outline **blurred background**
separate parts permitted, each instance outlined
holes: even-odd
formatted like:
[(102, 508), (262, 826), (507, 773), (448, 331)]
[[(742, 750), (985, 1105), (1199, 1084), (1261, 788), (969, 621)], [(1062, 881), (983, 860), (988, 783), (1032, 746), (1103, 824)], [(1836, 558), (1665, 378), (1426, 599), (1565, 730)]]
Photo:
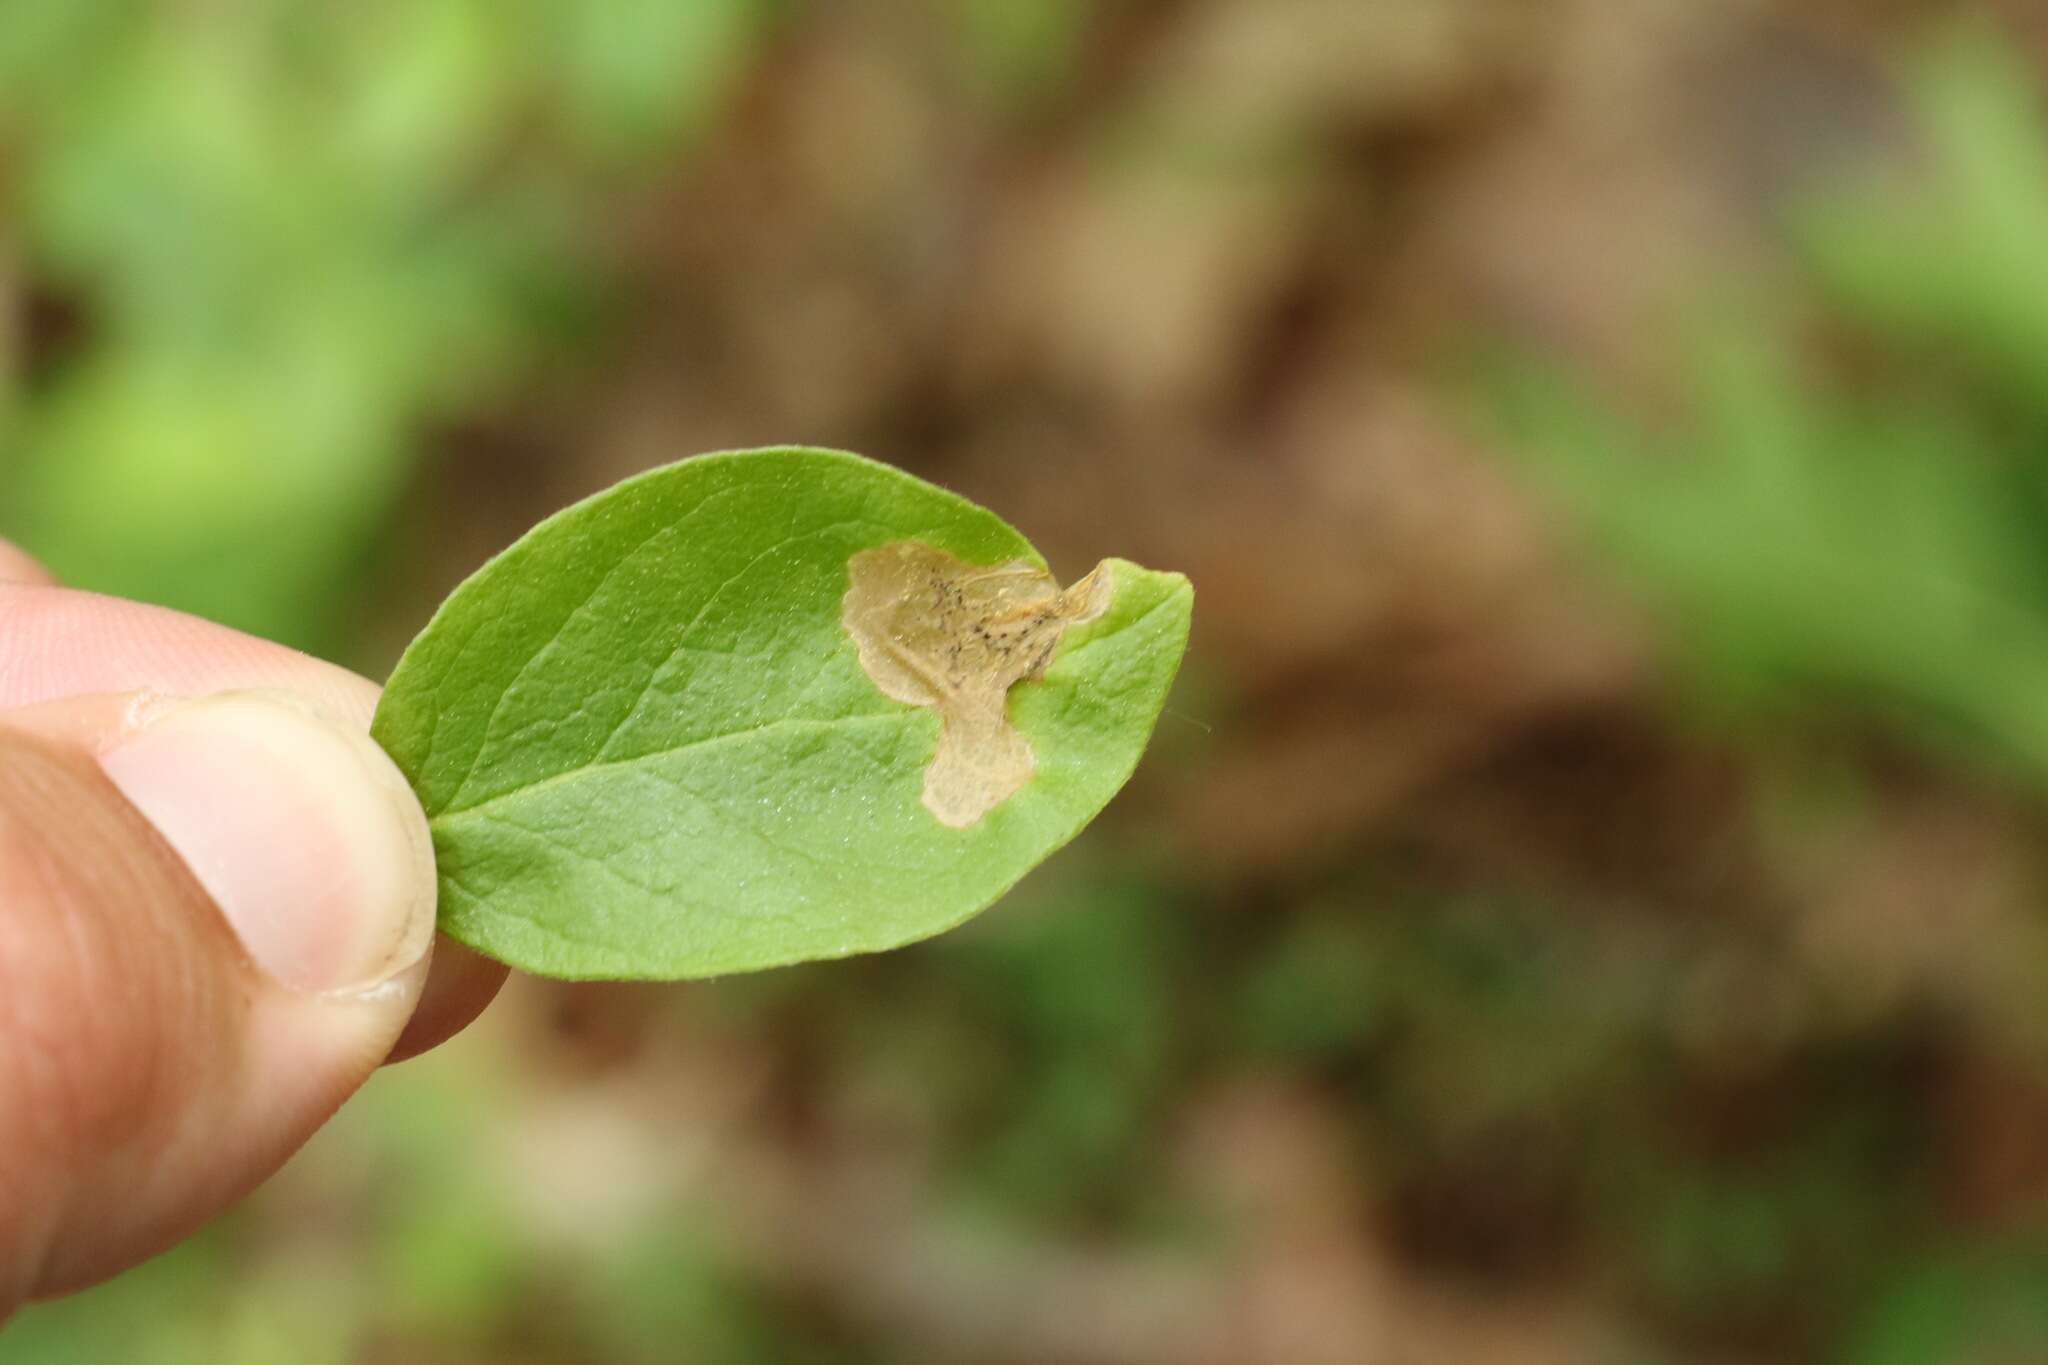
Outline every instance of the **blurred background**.
[(1548, 0), (8, 0), (0, 9), (0, 524), (79, 584), (181, 606), (381, 674), (448, 588), (543, 514), (636, 470), (710, 448), (789, 441), (858, 448), (992, 504), (1070, 576), (1112, 552), (1192, 575), (1201, 596), (1185, 679), (1138, 780), (1089, 834), (968, 929), (888, 956), (675, 988), (522, 982), (465, 1038), (384, 1075), (260, 1195), (186, 1247), (79, 1299), (29, 1311), (0, 1338), (0, 1361), (349, 1365), (617, 1362), (975, 1365), (1792, 1365), (2005, 1365), (2048, 1358), (2048, 12), (2035, 0)]

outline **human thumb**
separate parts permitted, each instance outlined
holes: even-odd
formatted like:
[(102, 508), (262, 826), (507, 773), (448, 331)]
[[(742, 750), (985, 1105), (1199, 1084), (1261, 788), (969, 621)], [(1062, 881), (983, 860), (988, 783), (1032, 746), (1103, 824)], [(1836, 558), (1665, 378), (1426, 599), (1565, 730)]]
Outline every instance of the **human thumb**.
[(380, 1063), (417, 1002), (433, 932), (435, 880), (426, 820), (390, 760), (365, 736), (290, 693), (231, 693), (189, 702), (133, 696), (89, 698), (0, 713), (0, 1320), (20, 1301), (84, 1287), (166, 1247), (273, 1172)]

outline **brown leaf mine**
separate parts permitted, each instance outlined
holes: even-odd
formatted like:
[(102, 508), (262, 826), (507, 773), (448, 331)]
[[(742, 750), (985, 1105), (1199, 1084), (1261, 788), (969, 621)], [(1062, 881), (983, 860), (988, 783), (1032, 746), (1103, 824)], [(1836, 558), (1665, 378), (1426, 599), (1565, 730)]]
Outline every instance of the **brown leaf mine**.
[(1036, 769), (1030, 745), (1008, 720), (1007, 695), (1015, 684), (1042, 676), (1066, 628), (1098, 618), (1108, 606), (1109, 580), (1101, 566), (1063, 591), (1049, 573), (1024, 561), (979, 567), (919, 541), (902, 541), (856, 553), (849, 561), (850, 587), (843, 601), (842, 624), (855, 641), (864, 670), (884, 694), (901, 702), (938, 709), (942, 724), (936, 752), (926, 772), (922, 802), (944, 825), (969, 827), (1022, 787)]

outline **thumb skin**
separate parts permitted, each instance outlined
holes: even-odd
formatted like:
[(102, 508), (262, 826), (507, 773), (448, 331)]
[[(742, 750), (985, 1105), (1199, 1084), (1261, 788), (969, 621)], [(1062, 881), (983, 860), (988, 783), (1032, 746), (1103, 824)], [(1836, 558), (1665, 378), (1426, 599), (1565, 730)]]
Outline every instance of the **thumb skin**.
[(0, 1321), (22, 1301), (85, 1287), (167, 1247), (272, 1173), (379, 1064), (399, 1034), (419, 997), (434, 925), (434, 872), (426, 821), (393, 765), (367, 738), (291, 694), (234, 693), (187, 703), (142, 697), (85, 698), (0, 714)]

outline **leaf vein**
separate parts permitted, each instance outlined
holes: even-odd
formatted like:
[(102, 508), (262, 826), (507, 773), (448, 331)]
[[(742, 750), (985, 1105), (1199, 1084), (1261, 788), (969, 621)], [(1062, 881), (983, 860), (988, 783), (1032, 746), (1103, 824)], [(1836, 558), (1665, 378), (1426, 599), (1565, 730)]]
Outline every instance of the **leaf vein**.
[(713, 505), (735, 496), (735, 490), (721, 489), (707, 495), (681, 517), (664, 522), (642, 538), (616, 560), (578, 601), (553, 627), (546, 641), (527, 658), (498, 696), (486, 718), (478, 743), (463, 777), (455, 789), (452, 800), (459, 800), (474, 779), (486, 753), (492, 748), (492, 731), (508, 702), (541, 661), (549, 656), (559, 645), (564, 631), (588, 610), (591, 604), (628, 564), (634, 562), (647, 547), (665, 535), (677, 532), (699, 518)]
[(599, 759), (605, 759), (617, 739), (637, 718), (662, 675), (689, 646), (691, 638), (727, 591), (740, 582), (759, 565), (795, 543), (856, 527), (876, 525), (863, 519), (850, 519), (788, 536), (764, 548), (707, 594), (696, 614), (679, 631), (675, 644), (664, 659), (652, 669), (634, 700), (599, 750)]

